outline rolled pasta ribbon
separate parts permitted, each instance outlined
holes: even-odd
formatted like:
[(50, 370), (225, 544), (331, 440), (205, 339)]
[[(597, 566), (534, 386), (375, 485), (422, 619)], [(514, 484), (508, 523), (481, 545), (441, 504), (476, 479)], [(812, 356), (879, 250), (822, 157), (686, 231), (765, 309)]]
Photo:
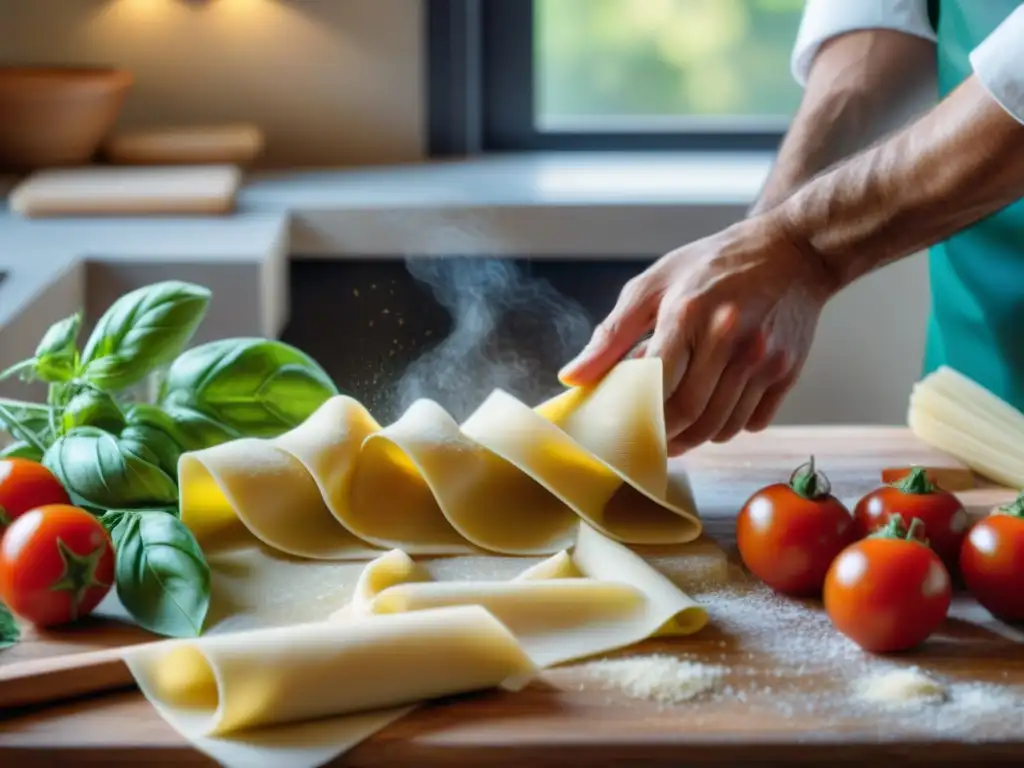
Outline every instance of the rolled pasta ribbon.
[(125, 649), (125, 658), (140, 687), (163, 717), (202, 751), (229, 767), (261, 768), (287, 764), (300, 767), (320, 765), (405, 714), (418, 703), (442, 696), (497, 687), (516, 690), (545, 667), (625, 647), (655, 635), (686, 635), (699, 631), (709, 621), (706, 610), (628, 548), (582, 523), (573, 547), (525, 569), (514, 579), (439, 581), (401, 549), (385, 553), (364, 566), (348, 604), (325, 621), (155, 643)]
[(367, 616), (388, 615), (462, 605), (478, 605), (485, 608), (513, 632), (536, 665), (544, 667), (628, 646), (655, 635), (688, 635), (703, 629), (708, 619), (706, 610), (629, 549), (583, 524), (572, 552), (563, 551), (530, 568), (511, 581), (436, 581), (404, 552), (395, 549), (368, 564), (359, 578), (351, 603), (333, 615), (334, 620), (357, 621)]
[(549, 555), (572, 545), (581, 520), (609, 537), (628, 544), (673, 544), (696, 540), (702, 530), (685, 477), (668, 475), (660, 361), (655, 358), (620, 362), (596, 387), (571, 389), (533, 409), (498, 389), (460, 426), (434, 401), (418, 400), (395, 423), (382, 428), (362, 405), (347, 396), (334, 396), (297, 428), (274, 439), (241, 439), (183, 455), (179, 461), (181, 516), (208, 552), (226, 543), (255, 539), (285, 554), (314, 559), (371, 559), (394, 547), (414, 555), (450, 555), (488, 552), (511, 555)]
[(323, 622), (213, 636), (194, 641), (175, 640), (128, 648), (123, 656), (144, 695), (168, 722), (203, 751), (227, 765), (275, 765), (274, 760), (287, 758), (289, 765), (315, 765), (339, 753), (405, 713), (411, 705), (434, 698), (498, 687), (516, 690), (531, 680), (537, 669), (511, 632), (481, 606), (466, 605), (370, 617), (355, 623)]

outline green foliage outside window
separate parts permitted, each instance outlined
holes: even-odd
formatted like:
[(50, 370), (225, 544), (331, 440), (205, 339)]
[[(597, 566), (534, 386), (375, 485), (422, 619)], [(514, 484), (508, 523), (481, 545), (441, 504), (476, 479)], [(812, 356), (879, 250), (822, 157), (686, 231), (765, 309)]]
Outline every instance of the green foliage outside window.
[(752, 118), (785, 119), (794, 114), (801, 93), (790, 72), (790, 58), (803, 7), (803, 0), (535, 0), (535, 43), (537, 111), (540, 123), (567, 119), (701, 117), (739, 120)]

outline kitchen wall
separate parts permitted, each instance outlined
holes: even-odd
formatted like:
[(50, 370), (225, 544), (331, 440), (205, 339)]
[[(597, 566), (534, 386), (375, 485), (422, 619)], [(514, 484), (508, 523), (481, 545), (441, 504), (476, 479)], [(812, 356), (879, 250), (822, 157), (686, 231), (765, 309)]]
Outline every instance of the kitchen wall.
[(113, 63), (132, 69), (138, 80), (123, 117), (126, 125), (252, 120), (268, 131), (268, 162), (275, 165), (341, 165), (418, 160), (423, 155), (421, 65), (421, 4), (419, 0), (0, 0), (0, 63)]
[[(263, 126), (270, 136), (268, 160), (275, 165), (342, 165), (415, 161), (424, 157), (420, 0), (0, 0), (0, 62), (116, 63), (131, 68), (139, 81), (125, 112), (125, 124), (251, 120)], [(924, 257), (918, 256), (859, 282), (828, 307), (802, 379), (779, 415), (782, 422), (903, 422), (909, 387), (919, 373), (924, 324), (929, 298)]]

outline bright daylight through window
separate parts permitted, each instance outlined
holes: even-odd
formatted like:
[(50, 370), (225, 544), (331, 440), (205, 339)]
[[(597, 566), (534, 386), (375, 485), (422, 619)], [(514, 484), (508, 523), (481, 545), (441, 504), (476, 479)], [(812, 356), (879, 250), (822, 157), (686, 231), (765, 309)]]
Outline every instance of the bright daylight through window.
[(799, 102), (800, 92), (790, 74), (789, 59), (803, 7), (803, 0), (534, 0), (534, 127), (538, 132), (783, 131)]

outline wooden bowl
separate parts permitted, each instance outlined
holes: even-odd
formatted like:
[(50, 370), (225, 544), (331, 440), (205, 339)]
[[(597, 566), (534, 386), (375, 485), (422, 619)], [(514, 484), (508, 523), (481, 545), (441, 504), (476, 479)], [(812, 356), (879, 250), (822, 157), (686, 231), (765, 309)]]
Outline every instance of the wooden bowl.
[(89, 162), (116, 122), (133, 79), (130, 73), (116, 68), (54, 67), (0, 67), (0, 168), (9, 171), (28, 171), (46, 167), (77, 165)]

